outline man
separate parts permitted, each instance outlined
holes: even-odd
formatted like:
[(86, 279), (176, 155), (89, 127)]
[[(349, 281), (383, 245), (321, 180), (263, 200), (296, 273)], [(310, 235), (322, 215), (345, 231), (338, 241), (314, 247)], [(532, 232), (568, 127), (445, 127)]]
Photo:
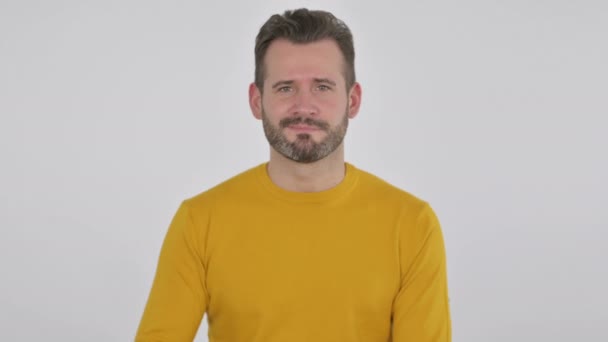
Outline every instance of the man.
[(356, 116), (361, 102), (361, 86), (355, 81), (353, 41), (349, 28), (328, 12), (300, 9), (273, 16), (263, 25), (256, 39), (255, 56), (256, 63), (255, 82), (249, 87), (249, 101), (254, 117), (261, 120), (271, 148), (269, 161), (246, 171), (182, 203), (170, 226), (163, 245), (154, 282), (136, 338), (136, 342), (169, 341), (192, 341), (203, 316), (207, 313), (210, 342), (355, 342), (451, 341), (451, 332), (444, 247), (440, 225), (430, 206), (425, 202), (344, 161), (344, 139), (349, 120)]

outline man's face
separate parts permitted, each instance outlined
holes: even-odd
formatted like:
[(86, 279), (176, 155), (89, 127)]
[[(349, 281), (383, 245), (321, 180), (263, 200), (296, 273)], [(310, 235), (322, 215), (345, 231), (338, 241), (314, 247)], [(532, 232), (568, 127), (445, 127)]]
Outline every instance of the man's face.
[(337, 44), (332, 40), (325, 40), (304, 44), (295, 44), (281, 38), (271, 43), (265, 57), (265, 77), (262, 95), (253, 84), (250, 88), (250, 100), (255, 116), (263, 121), (264, 130), (269, 143), (278, 153), (291, 160), (302, 163), (311, 163), (327, 157), (341, 145), (347, 130), (349, 118), (354, 117), (358, 109), (360, 90), (358, 83), (352, 90), (347, 90), (343, 73), (344, 67), (342, 54)]

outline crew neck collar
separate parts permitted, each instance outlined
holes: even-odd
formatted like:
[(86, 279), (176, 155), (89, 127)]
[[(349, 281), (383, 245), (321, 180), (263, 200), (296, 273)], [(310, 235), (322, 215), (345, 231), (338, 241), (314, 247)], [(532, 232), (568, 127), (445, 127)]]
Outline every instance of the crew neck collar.
[(329, 189), (316, 192), (300, 192), (287, 190), (280, 187), (273, 182), (270, 177), (267, 170), (268, 161), (259, 165), (256, 169), (256, 173), (260, 183), (264, 189), (280, 200), (295, 203), (301, 203), (320, 204), (329, 203), (339, 199), (351, 192), (357, 182), (358, 176), (358, 170), (352, 164), (345, 162), (345, 175), (341, 182)]

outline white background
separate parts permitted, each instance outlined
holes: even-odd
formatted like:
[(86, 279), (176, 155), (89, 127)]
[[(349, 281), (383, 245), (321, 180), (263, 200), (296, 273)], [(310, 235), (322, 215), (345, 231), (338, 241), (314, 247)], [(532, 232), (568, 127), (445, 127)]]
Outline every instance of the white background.
[[(355, 36), (357, 74), (364, 90), (362, 110), (350, 126), (346, 150), (347, 160), (432, 203), (442, 222), (447, 245), (454, 342), (553, 341), (607, 341), (608, 303), (608, 209), (608, 138), (608, 4), (604, 1), (275, 1), (30, 1), (0, 0), (0, 341), (132, 341), (152, 282), (161, 241), (179, 202), (267, 159), (268, 147), (259, 121), (252, 118), (247, 103), (247, 87), (253, 78), (253, 50), (256, 31), (271, 14), (302, 6), (330, 10), (347, 22)], [(206, 341), (207, 325), (203, 320), (197, 341)]]

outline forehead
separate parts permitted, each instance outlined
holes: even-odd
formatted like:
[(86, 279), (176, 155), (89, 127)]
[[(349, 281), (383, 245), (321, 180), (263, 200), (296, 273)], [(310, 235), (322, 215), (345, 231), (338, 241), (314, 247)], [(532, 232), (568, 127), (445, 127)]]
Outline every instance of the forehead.
[(344, 59), (338, 45), (334, 40), (326, 39), (309, 43), (294, 43), (285, 39), (277, 39), (271, 43), (266, 53), (265, 60), (266, 80), (310, 78), (334, 78), (342, 77), (344, 66)]

